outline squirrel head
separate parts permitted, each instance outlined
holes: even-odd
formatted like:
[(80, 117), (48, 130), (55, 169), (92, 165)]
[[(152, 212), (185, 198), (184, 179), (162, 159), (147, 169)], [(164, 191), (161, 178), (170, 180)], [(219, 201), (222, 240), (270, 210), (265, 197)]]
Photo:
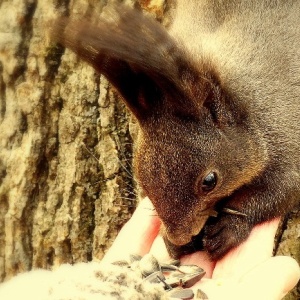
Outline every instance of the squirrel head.
[[(225, 200), (236, 191), (248, 183), (259, 174), (263, 166), (260, 159), (259, 147), (256, 140), (252, 139), (251, 129), (247, 126), (247, 115), (232, 104), (229, 96), (223, 93), (217, 85), (212, 84), (210, 98), (205, 99), (202, 106), (190, 114), (182, 111), (177, 103), (178, 99), (172, 95), (170, 101), (176, 101), (171, 107), (165, 97), (160, 106), (139, 123), (141, 128), (137, 144), (134, 162), (135, 174), (143, 190), (153, 203), (159, 216), (164, 224), (164, 231), (171, 243), (177, 245), (186, 245), (192, 237), (198, 234), (210, 216), (214, 216)], [(184, 102), (189, 102), (188, 98), (184, 98)]]
[(204, 225), (209, 216), (215, 214), (215, 209), (221, 202), (250, 181), (261, 172), (264, 166), (265, 154), (255, 127), (248, 113), (247, 105), (229, 87), (223, 86), (214, 62), (207, 59), (193, 60), (193, 53), (189, 53), (170, 36), (164, 27), (154, 20), (145, 16), (141, 12), (122, 6), (108, 8), (106, 14), (111, 17), (94, 25), (85, 20), (77, 20), (62, 18), (55, 21), (51, 34), (53, 39), (77, 53), (80, 57), (92, 65), (97, 71), (106, 76), (118, 91), (127, 106), (136, 118), (140, 127), (134, 162), (136, 176), (146, 195), (151, 199), (164, 226), (167, 238), (175, 245), (183, 245), (189, 242), (192, 236), (197, 235)]

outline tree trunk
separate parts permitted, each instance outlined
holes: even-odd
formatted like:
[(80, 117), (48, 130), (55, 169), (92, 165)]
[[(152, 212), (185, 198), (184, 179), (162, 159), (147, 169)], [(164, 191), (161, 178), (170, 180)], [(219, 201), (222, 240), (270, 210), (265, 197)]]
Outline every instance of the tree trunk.
[[(284, 255), (291, 256), (297, 260), (300, 265), (300, 207), (297, 209), (290, 213), (286, 219), (281, 225), (279, 229), (275, 244), (275, 251), (274, 251), (276, 255)], [(296, 300), (300, 299), (300, 281), (298, 284), (283, 300)]]
[[(134, 122), (130, 122), (130, 115), (104, 77), (100, 76), (90, 67), (81, 61), (71, 52), (53, 44), (47, 36), (48, 22), (58, 16), (71, 14), (81, 16), (86, 15), (97, 19), (108, 0), (20, 0), (10, 1), (0, 0), (0, 216), (0, 281), (7, 279), (18, 273), (35, 268), (49, 268), (65, 263), (72, 263), (101, 258), (121, 227), (131, 215), (136, 204), (136, 189), (131, 170), (133, 140), (135, 133)], [(295, 256), (300, 262), (299, 243), (299, 214), (295, 213), (287, 224), (289, 231), (282, 234), (283, 243), (278, 247), (278, 252)], [(129, 0), (123, 2), (141, 6), (161, 21), (165, 13), (169, 11), (175, 0)]]

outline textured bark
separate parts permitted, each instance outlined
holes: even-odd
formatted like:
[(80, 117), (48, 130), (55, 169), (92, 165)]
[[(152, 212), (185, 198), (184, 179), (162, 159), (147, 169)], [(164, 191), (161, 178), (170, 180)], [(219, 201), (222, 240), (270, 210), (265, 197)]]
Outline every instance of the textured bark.
[[(108, 84), (106, 79), (96, 74), (93, 69), (81, 61), (72, 53), (54, 45), (47, 36), (48, 22), (59, 15), (88, 15), (92, 18), (99, 16), (107, 1), (96, 1), (76, 0), (72, 1), (18, 0), (14, 1), (0, 1), (0, 154), (0, 280), (7, 279), (16, 274), (37, 267), (48, 268), (64, 263), (71, 263), (101, 258), (123, 224), (130, 216), (136, 204), (134, 182), (131, 175), (132, 139), (129, 130), (129, 114)], [(147, 8), (161, 19), (165, 7), (164, 1), (142, 1), (140, 5)], [(126, 1), (132, 5), (136, 1)]]
[[(278, 238), (276, 242), (276, 249), (275, 251), (276, 255), (284, 255), (291, 256), (297, 260), (300, 265), (300, 209), (298, 208), (289, 214), (287, 218), (283, 223), (279, 231)], [(283, 300), (296, 300), (300, 299), (300, 281), (298, 284)]]
[[(18, 273), (38, 267), (49, 268), (65, 263), (71, 263), (101, 258), (123, 224), (131, 215), (136, 204), (136, 188), (131, 172), (132, 148), (132, 139), (135, 129), (134, 123), (129, 122), (130, 116), (104, 77), (97, 75), (91, 67), (81, 61), (71, 52), (53, 44), (47, 37), (48, 22), (57, 16), (70, 14), (79, 16), (86, 15), (96, 19), (108, 1), (102, 0), (17, 0), (11, 1), (0, 0), (0, 203), (0, 281), (9, 278)], [(292, 255), (300, 262), (299, 214), (294, 213), (286, 224), (287, 229), (281, 237), (282, 241), (277, 252)], [(168, 21), (164, 16), (174, 1), (154, 0), (128, 0), (129, 5), (139, 5), (160, 20)], [(296, 293), (288, 299), (298, 299)]]

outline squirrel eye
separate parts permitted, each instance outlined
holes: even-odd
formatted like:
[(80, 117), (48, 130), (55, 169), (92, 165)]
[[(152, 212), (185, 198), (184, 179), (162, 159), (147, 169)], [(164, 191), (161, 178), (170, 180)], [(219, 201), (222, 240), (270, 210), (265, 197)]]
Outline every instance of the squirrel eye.
[(204, 177), (202, 181), (202, 185), (201, 187), (202, 191), (207, 192), (208, 192), (214, 189), (217, 183), (217, 174), (214, 172), (210, 172)]

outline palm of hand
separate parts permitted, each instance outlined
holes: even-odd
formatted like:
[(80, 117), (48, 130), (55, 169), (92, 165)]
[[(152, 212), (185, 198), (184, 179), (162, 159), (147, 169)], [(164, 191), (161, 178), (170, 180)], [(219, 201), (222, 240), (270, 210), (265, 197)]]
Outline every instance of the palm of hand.
[[(181, 264), (196, 264), (203, 268), (206, 272), (206, 276), (201, 281), (194, 285), (193, 290), (201, 289), (207, 294), (210, 300), (229, 299), (269, 300), (281, 299), (287, 292), (293, 288), (299, 279), (300, 275), (299, 267), (296, 261), (289, 257), (272, 257), (273, 243), (279, 220), (275, 219), (273, 221), (256, 226), (252, 231), (247, 241), (231, 251), (220, 260), (216, 262), (211, 262), (205, 252), (198, 252), (182, 257)], [(153, 215), (153, 208), (149, 200), (144, 199), (129, 222), (125, 225), (112, 246), (102, 261), (107, 262), (121, 259), (132, 253), (143, 255), (150, 252), (160, 261), (170, 259), (161, 236), (159, 234), (160, 221), (157, 216)]]

